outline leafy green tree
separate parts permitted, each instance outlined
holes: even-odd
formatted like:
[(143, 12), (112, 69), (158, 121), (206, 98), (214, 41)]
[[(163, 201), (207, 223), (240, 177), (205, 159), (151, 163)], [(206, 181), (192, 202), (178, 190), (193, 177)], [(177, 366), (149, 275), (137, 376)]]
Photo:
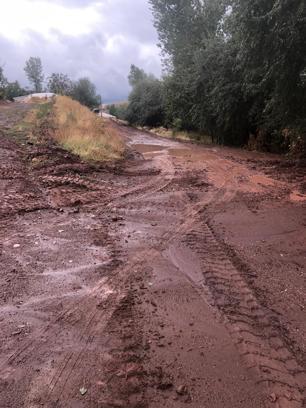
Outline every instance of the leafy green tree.
[(7, 80), (4, 74), (3, 67), (0, 66), (0, 100), (3, 99), (5, 99), (6, 95)]
[(101, 96), (97, 94), (96, 88), (94, 84), (87, 78), (82, 78), (73, 84), (73, 86), (71, 96), (82, 104), (90, 108), (93, 108), (98, 106), (101, 105)]
[(9, 82), (6, 87), (5, 91), (6, 97), (6, 99), (13, 101), (14, 98), (17, 97), (27, 95), (29, 92), (25, 89), (21, 87), (18, 81), (13, 81), (15, 82)]
[(224, 1), (208, 0), (192, 0), (188, 1), (182, 0), (149, 0), (153, 8), (153, 12), (155, 19), (155, 25), (159, 35), (160, 45), (164, 52), (165, 60), (166, 64), (174, 69), (183, 68), (189, 68), (193, 63), (195, 50), (205, 47), (205, 41), (209, 38), (214, 37), (219, 30), (221, 20), (224, 15), (226, 8)]
[(194, 0), (188, 2), (181, 0), (151, 0), (155, 19), (155, 24), (159, 34), (160, 44), (163, 50), (165, 58), (165, 63), (168, 73), (165, 79), (164, 89), (166, 110), (166, 123), (170, 125), (179, 120), (184, 128), (207, 131), (218, 140), (225, 139), (219, 135), (216, 123), (216, 118), (208, 99), (211, 91), (216, 96), (216, 88), (219, 78), (217, 78), (218, 66), (215, 61), (224, 64), (222, 52), (222, 47), (226, 40), (223, 27), (226, 16), (226, 5), (224, 1), (217, 2), (213, 0), (202, 1)]
[(267, 1), (261, 0), (241, 0), (233, 2), (233, 13), (232, 34), (240, 44), (238, 57), (243, 68), (244, 88), (245, 97), (251, 101), (250, 116), (251, 122), (256, 126), (264, 127), (271, 135), (274, 130), (279, 130), (285, 127), (301, 125), (305, 127), (306, 115), (306, 93), (304, 77), (306, 62), (305, 44), (306, 40), (306, 3), (302, 0)]
[(40, 58), (38, 57), (30, 57), (28, 61), (27, 60), (25, 66), (24, 70), (27, 76), (29, 81), (32, 85), (34, 88), (34, 92), (38, 93), (42, 92), (43, 86), (44, 77), (42, 63)]
[(148, 78), (148, 76), (143, 69), (141, 69), (132, 64), (130, 70), (129, 76), (128, 77), (129, 83), (131, 86), (132, 87), (136, 86), (138, 83)]
[(117, 110), (115, 104), (111, 104), (108, 108), (109, 114), (113, 116), (116, 116)]
[(108, 108), (110, 114), (122, 120), (126, 120), (127, 110), (128, 103), (119, 103), (117, 104), (111, 104)]
[(152, 6), (167, 73), (164, 83), (164, 98), (167, 123), (175, 123), (179, 120), (183, 127), (203, 130), (210, 133), (217, 142), (240, 145), (248, 143), (249, 133), (264, 135), (264, 144), (268, 150), (280, 150), (288, 147), (283, 136), (283, 129), (296, 129), (290, 134), (306, 135), (306, 55), (305, 51), (306, 35), (306, 4), (304, 0), (270, 0), (204, 0), (150, 0)]
[(129, 96), (129, 103), (126, 114), (126, 118), (130, 123), (139, 125), (152, 127), (162, 125), (164, 122), (165, 110), (164, 112), (163, 89), (163, 83), (152, 75), (148, 75), (134, 66), (131, 66), (131, 74), (135, 72), (142, 72), (142, 75), (136, 75), (137, 80), (133, 80), (133, 89)]
[(53, 93), (60, 95), (71, 95), (73, 87), (73, 83), (70, 78), (66, 75), (61, 73), (52, 73), (50, 77), (48, 79), (48, 90)]

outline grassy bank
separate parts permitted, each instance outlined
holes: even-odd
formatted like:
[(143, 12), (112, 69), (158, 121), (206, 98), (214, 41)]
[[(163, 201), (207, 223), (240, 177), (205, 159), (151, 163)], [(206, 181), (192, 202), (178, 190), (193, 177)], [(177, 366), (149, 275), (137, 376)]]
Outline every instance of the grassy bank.
[[(38, 130), (43, 122), (48, 116), (52, 110), (52, 102), (41, 102), (31, 101), (31, 103), (23, 106), (22, 105), (11, 105), (11, 109), (9, 115), (12, 119), (13, 122), (15, 122), (13, 126), (5, 132), (8, 136), (15, 140), (16, 143), (23, 144), (27, 142), (38, 143), (39, 134)], [(20, 109), (16, 107), (14, 110), (14, 107), (16, 106), (20, 107)], [(27, 109), (22, 108), (27, 106)]]
[(205, 144), (212, 144), (212, 140), (210, 136), (201, 133), (188, 131), (180, 131), (172, 129), (168, 129), (163, 127), (158, 127), (160, 128), (138, 128), (141, 129), (148, 130), (153, 133), (166, 138), (175, 139), (185, 141), (190, 141), (197, 142)]
[(62, 96), (57, 96), (53, 107), (55, 131), (55, 138), (64, 148), (80, 156), (82, 159), (92, 161), (107, 161), (119, 159), (122, 157), (124, 150), (124, 144), (120, 136), (109, 122), (97, 116), (88, 109), (70, 98)]

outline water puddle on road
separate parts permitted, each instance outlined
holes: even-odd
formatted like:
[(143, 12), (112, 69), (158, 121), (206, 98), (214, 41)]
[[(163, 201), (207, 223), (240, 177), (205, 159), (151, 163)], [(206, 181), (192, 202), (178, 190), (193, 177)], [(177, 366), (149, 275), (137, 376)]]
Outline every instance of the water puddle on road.
[(141, 153), (145, 153), (156, 152), (164, 150), (168, 147), (164, 146), (156, 145), (146, 144), (134, 144), (133, 147), (137, 152)]

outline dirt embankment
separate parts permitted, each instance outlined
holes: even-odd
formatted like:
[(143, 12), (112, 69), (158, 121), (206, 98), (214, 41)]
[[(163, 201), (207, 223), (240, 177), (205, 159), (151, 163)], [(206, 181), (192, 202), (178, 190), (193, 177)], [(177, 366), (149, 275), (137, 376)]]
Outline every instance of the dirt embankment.
[(0, 357), (1, 370), (0, 379), (1, 406), (8, 407), (170, 407), (266, 407), (295, 408), (304, 406), (306, 377), (305, 268), (306, 261), (305, 172), (302, 168), (286, 168), (284, 160), (271, 156), (215, 147), (201, 147), (167, 140), (114, 124), (135, 153), (129, 159), (113, 166), (89, 165), (57, 146), (50, 137), (49, 129), (41, 129), (38, 143), (29, 142), (22, 131), (16, 132), (15, 126), (30, 108), (23, 105), (0, 107), (1, 232)]

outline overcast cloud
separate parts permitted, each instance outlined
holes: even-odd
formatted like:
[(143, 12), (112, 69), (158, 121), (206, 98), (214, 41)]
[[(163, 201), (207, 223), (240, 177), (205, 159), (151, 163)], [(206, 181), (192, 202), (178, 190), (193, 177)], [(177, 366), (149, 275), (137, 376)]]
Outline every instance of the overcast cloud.
[(12, 0), (3, 2), (1, 7), (0, 44), (0, 63), (4, 68), (6, 76), (11, 80), (17, 79), (23, 85), (28, 85), (23, 69), (26, 60), (31, 56), (40, 56), (42, 60), (46, 77), (53, 72), (61, 72), (69, 75), (73, 80), (83, 76), (88, 76), (95, 84), (104, 101), (125, 100), (129, 92), (129, 86), (127, 80), (130, 65), (134, 63), (147, 71), (159, 76), (161, 72), (161, 67), (159, 51), (156, 45), (157, 41), (157, 35), (152, 22), (152, 14), (147, 0)]

